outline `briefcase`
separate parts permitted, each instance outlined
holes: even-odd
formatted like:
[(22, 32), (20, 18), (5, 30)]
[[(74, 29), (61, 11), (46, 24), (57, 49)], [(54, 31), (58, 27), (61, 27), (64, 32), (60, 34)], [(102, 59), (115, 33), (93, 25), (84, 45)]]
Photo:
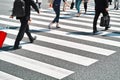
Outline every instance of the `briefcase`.
[(0, 31), (0, 48), (2, 48), (3, 43), (6, 37), (7, 33), (3, 31)]
[(74, 1), (72, 1), (70, 8), (71, 9), (75, 8), (74, 7)]
[(110, 20), (110, 16), (102, 16), (100, 22), (100, 26), (102, 27), (109, 26)]

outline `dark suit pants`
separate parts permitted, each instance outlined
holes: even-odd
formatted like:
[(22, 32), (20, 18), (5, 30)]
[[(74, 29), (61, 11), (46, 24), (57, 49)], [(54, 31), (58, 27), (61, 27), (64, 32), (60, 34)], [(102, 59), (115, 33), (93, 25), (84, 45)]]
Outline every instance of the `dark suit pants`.
[(97, 26), (96, 28), (98, 18), (101, 12), (103, 15), (104, 16), (105, 16), (109, 15), (107, 11), (105, 10), (95, 10), (95, 15), (93, 23), (93, 31), (97, 31)]
[(25, 32), (29, 38), (30, 42), (31, 41), (33, 40), (33, 36), (32, 38), (30, 31), (29, 33), (29, 29), (28, 20), (24, 18), (22, 18), (20, 19), (21, 25), (21, 26), (19, 30), (19, 32), (16, 39), (14, 46), (15, 47), (19, 47), (17, 46), (21, 43), (20, 42), (22, 39), (24, 35)]

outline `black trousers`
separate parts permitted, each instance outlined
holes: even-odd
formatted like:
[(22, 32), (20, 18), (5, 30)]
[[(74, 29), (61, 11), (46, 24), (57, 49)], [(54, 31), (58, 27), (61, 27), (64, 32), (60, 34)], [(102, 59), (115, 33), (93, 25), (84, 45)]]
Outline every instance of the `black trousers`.
[[(97, 31), (97, 26), (96, 28), (98, 18), (99, 18), (100, 13), (104, 14), (102, 15), (105, 16), (109, 15), (108, 10), (107, 12), (104, 8), (104, 10), (95, 10), (95, 14), (93, 22), (93, 31)], [(106, 25), (106, 27), (107, 27), (107, 26)]]
[(56, 16), (52, 22), (52, 23), (56, 23), (54, 22), (59, 23), (60, 10), (60, 5), (56, 4), (53, 4), (53, 8), (55, 12)]
[(20, 21), (21, 25), (19, 31), (15, 42), (14, 47), (18, 47), (20, 43), (20, 42), (22, 39), (24, 35), (24, 33), (26, 33), (30, 41), (34, 40), (33, 39), (33, 37), (32, 37), (30, 32), (29, 29), (28, 20), (24, 18), (21, 18)]
[(87, 10), (87, 3), (89, 2), (84, 2), (84, 7), (86, 13)]

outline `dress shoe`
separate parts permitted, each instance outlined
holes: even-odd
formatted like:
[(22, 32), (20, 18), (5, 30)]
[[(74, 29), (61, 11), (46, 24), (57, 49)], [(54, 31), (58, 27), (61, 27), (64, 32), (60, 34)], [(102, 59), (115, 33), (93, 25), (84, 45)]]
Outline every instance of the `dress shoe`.
[(23, 48), (21, 47), (23, 46), (14, 46), (13, 48), (14, 50), (19, 49)]
[(99, 32), (97, 30), (93, 30), (93, 34)]
[(37, 37), (35, 35), (34, 38), (29, 42), (32, 43), (34, 42), (34, 39), (35, 41)]
[(56, 28), (61, 28), (58, 26), (56, 26)]
[(93, 35), (96, 35), (101, 33), (102, 32), (95, 30), (97, 31), (93, 31)]
[(108, 27), (105, 27), (105, 31), (108, 30)]

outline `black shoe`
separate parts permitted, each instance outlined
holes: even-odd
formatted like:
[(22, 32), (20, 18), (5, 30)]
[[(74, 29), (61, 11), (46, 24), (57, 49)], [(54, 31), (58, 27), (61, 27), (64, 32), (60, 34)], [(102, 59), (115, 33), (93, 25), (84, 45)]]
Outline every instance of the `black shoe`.
[(34, 39), (35, 41), (37, 37), (36, 36), (29, 42), (32, 43), (34, 42)]
[(105, 31), (108, 30), (108, 27), (105, 27)]
[(102, 33), (99, 31), (93, 31), (93, 35), (96, 35)]
[(14, 46), (13, 48), (14, 50), (19, 49), (23, 48), (21, 47), (23, 46)]
[(61, 28), (58, 26), (56, 26), (56, 28)]
[(115, 9), (118, 10), (118, 8)]
[(94, 30), (93, 33), (94, 34), (98, 32), (97, 30)]

